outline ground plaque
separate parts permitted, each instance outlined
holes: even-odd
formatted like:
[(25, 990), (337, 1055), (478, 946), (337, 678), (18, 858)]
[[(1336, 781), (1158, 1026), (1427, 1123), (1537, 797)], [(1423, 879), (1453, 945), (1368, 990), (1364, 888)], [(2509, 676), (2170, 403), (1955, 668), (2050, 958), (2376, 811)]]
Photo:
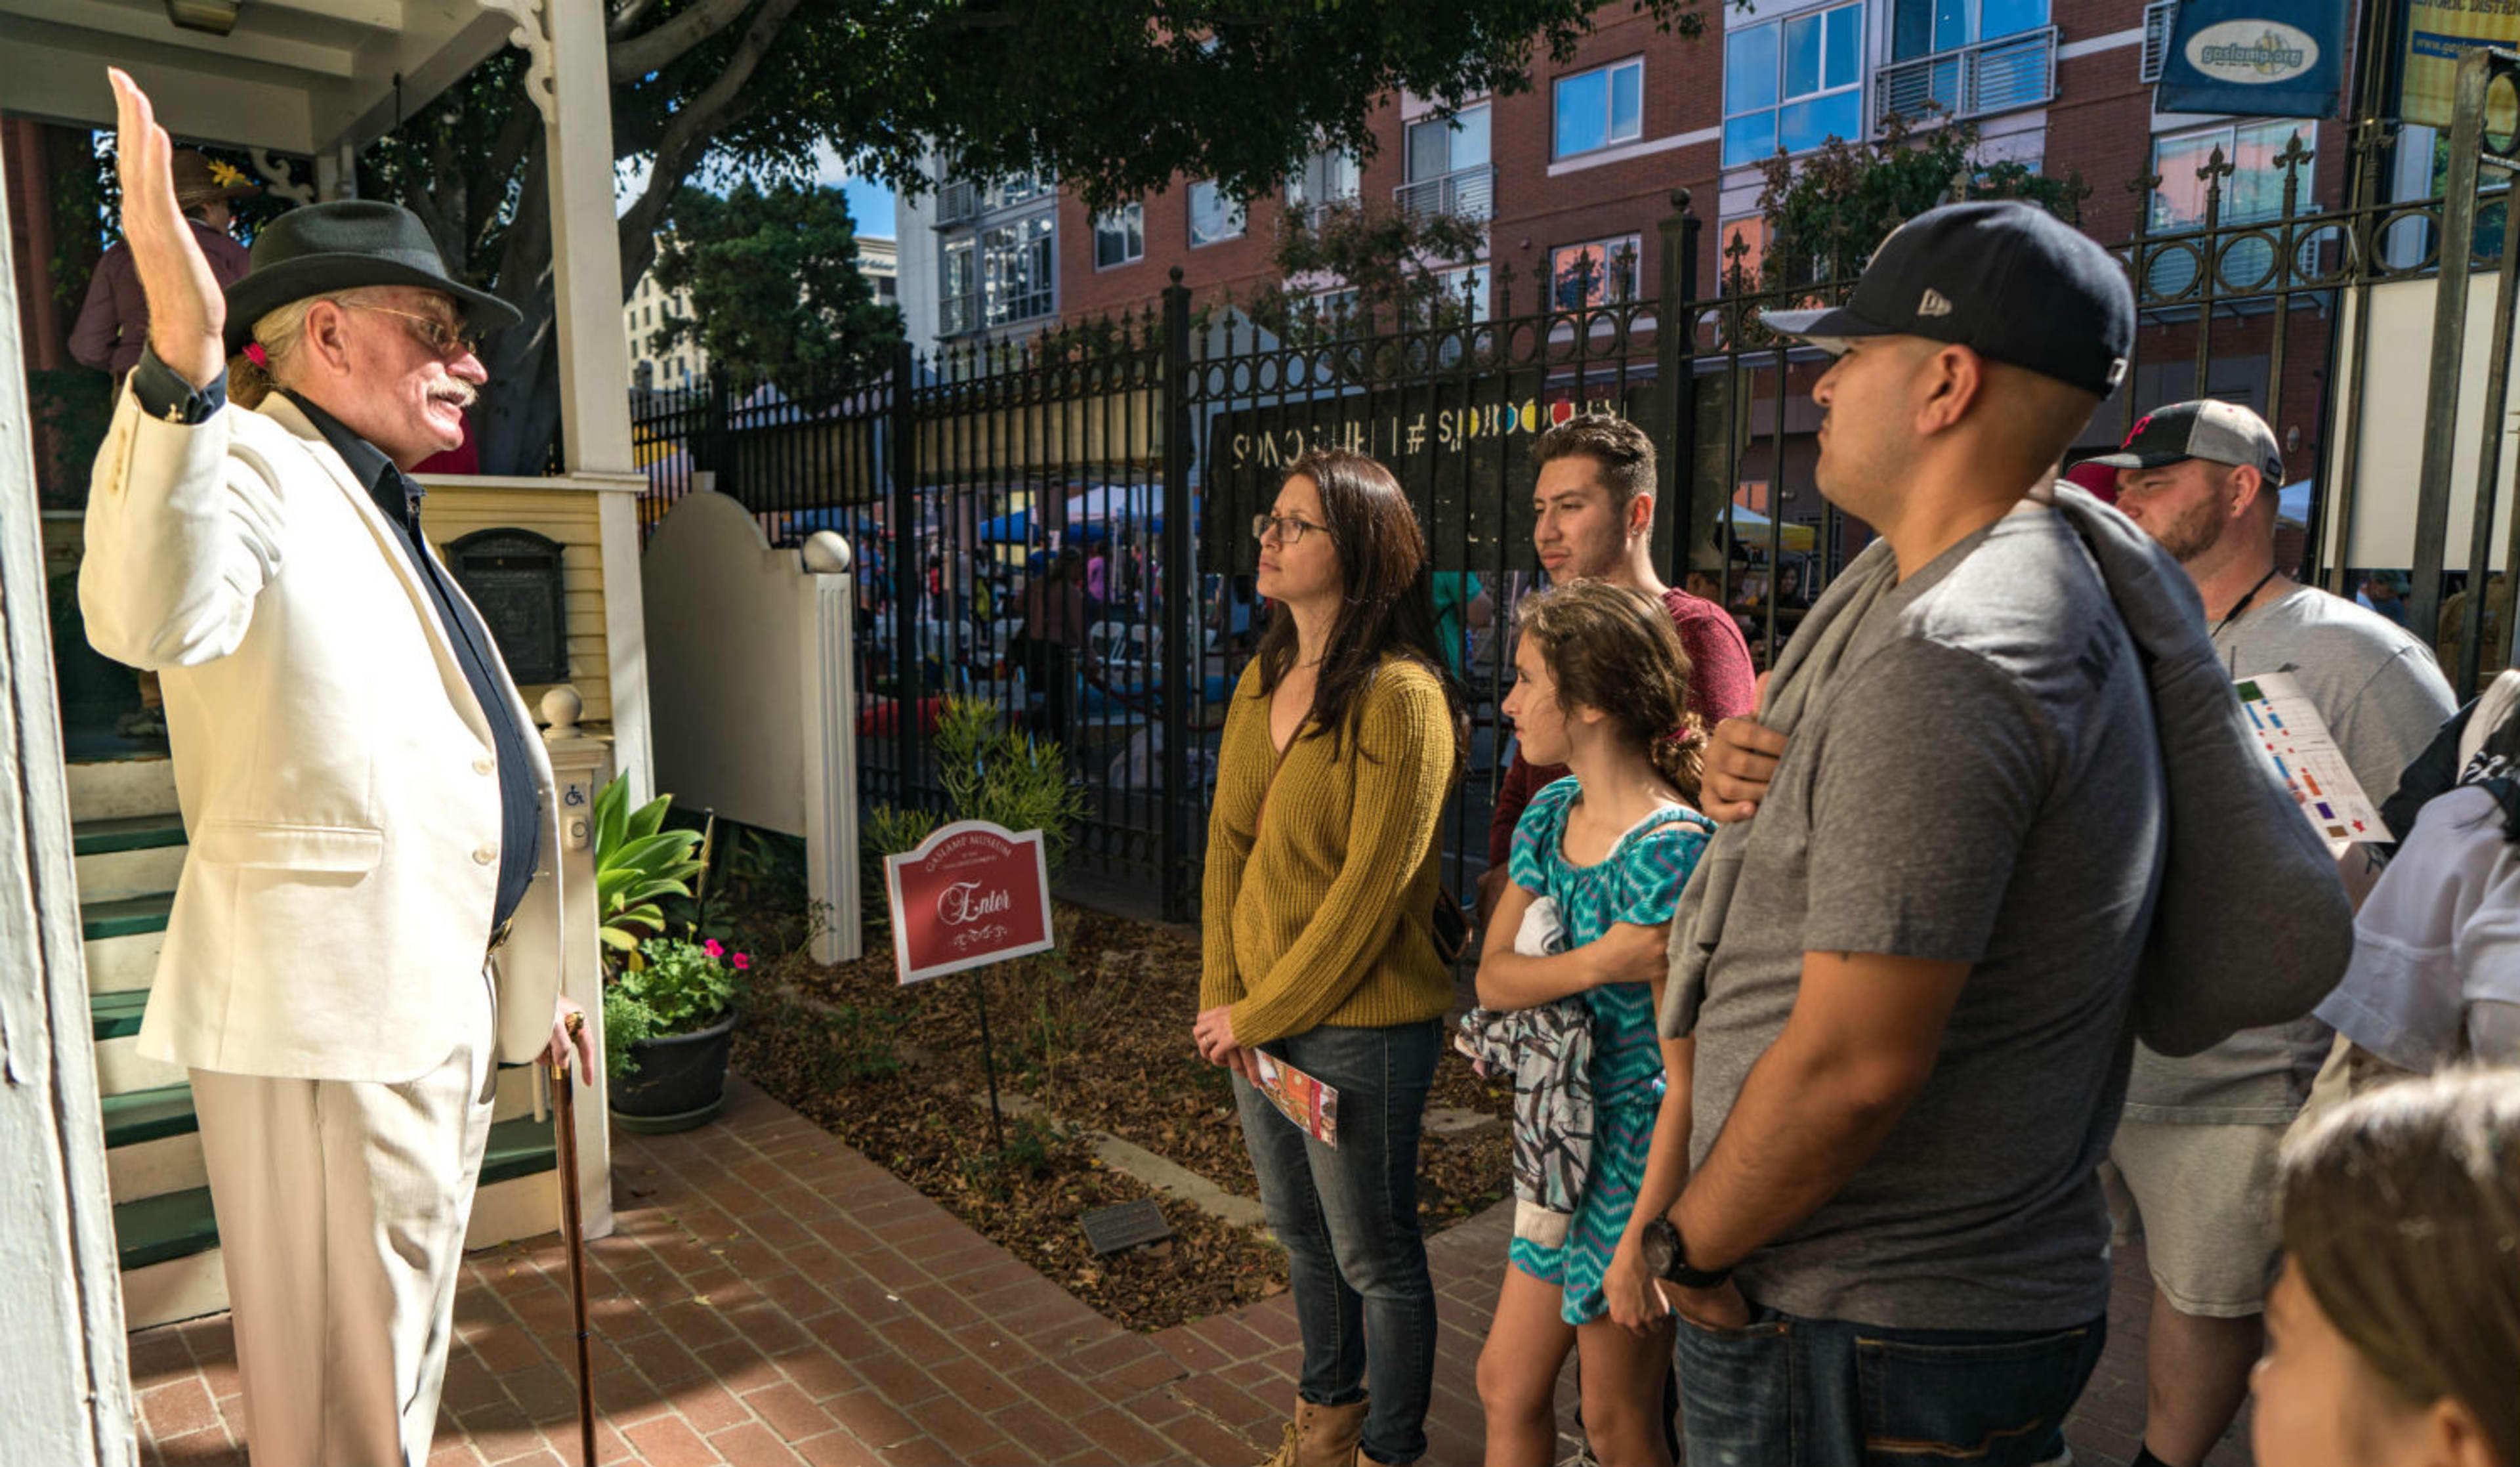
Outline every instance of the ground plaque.
[(520, 527), (481, 529), (448, 544), (446, 558), (452, 574), (479, 611), (515, 680), (523, 685), (563, 682), (569, 680), (561, 543)]
[(1080, 1219), (1089, 1242), (1098, 1255), (1105, 1256), (1171, 1237), (1171, 1230), (1156, 1201), (1149, 1198), (1085, 1212)]

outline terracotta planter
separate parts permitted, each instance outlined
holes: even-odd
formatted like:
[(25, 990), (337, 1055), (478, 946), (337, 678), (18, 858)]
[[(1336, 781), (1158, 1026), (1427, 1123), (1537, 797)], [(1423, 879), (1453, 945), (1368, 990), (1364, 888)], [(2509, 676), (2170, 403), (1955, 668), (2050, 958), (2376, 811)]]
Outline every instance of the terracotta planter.
[(615, 1123), (625, 1130), (645, 1134), (660, 1134), (692, 1129), (712, 1120), (722, 1108), (732, 1032), (741, 1016), (731, 1010), (718, 1022), (702, 1030), (634, 1041), (630, 1050), (638, 1065), (635, 1073), (610, 1084), (609, 1109)]

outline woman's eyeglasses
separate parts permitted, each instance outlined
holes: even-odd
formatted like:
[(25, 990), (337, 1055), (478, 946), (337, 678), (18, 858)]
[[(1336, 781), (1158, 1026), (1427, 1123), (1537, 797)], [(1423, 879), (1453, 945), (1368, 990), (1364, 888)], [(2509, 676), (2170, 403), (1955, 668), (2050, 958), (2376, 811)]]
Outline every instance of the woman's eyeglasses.
[(1252, 525), (1252, 532), (1256, 540), (1267, 541), (1274, 531), (1281, 543), (1289, 546), (1299, 543), (1306, 532), (1318, 532), (1326, 536), (1329, 534), (1328, 527), (1312, 524), (1296, 516), (1278, 517), (1265, 513), (1255, 516)]
[(458, 327), (438, 318), (368, 303), (352, 301), (346, 302), (350, 307), (395, 316), (417, 324), (420, 329), (413, 334), (439, 356), (452, 360), (474, 354), (480, 344), (476, 338)]

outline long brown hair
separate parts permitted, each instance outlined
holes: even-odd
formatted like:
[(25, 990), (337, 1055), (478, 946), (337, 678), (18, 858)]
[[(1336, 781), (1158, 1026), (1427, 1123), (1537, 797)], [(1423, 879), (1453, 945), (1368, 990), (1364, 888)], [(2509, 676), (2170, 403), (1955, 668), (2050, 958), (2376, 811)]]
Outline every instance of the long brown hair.
[[(1384, 657), (1396, 655), (1422, 665), (1442, 685), (1456, 731), (1456, 772), (1464, 759), (1465, 700), (1441, 649), (1434, 611), (1426, 542), (1413, 508), (1391, 471), (1371, 457), (1345, 448), (1307, 451), (1288, 466), (1280, 484), (1304, 477), (1316, 483), (1340, 568), (1342, 600), (1330, 628), (1311, 710), (1309, 735), (1328, 735), (1334, 757)], [(1298, 649), (1292, 617), (1274, 613), (1256, 650), (1264, 696), (1293, 667)]]
[(1515, 611), (1522, 636), (1533, 640), (1552, 676), (1559, 708), (1590, 707), (1605, 714), (1623, 738), (1647, 752), (1655, 766), (1692, 807), (1700, 802), (1705, 740), (1703, 721), (1686, 708), (1691, 665), (1666, 608), (1641, 591), (1599, 580), (1582, 578), (1524, 598)]
[(2349, 1101), (2284, 1150), (2280, 1184), (2281, 1239), (2291, 1268), (2363, 1362), (2408, 1403), (2420, 1409), (2448, 1398), (2463, 1403), (2479, 1420), (2500, 1462), (2520, 1465), (2520, 1070), (2463, 1070), (2396, 1083)]

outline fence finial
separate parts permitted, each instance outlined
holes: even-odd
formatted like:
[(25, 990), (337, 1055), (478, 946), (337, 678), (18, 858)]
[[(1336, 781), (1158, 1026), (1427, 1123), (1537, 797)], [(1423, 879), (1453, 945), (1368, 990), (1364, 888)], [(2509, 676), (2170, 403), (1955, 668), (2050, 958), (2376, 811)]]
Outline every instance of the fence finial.
[(1676, 212), (1687, 214), (1690, 210), (1692, 195), (1688, 188), (1676, 188), (1670, 193), (1669, 202)]

